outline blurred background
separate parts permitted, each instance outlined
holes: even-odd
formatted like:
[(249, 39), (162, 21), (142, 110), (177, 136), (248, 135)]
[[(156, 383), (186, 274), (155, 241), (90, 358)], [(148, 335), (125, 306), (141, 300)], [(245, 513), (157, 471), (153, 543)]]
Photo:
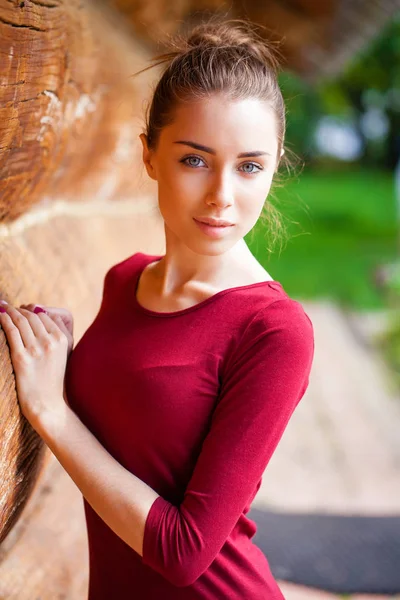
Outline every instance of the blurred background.
[[(362, 40), (362, 17), (343, 44), (342, 61), (323, 72), (316, 57), (316, 68), (301, 72), (286, 67), (279, 78), (287, 107), (287, 146), (292, 166), (282, 173), (269, 198), (280, 214), (284, 229), (270, 231), (264, 220), (246, 237), (251, 248), (275, 279), (282, 282), (289, 293), (301, 300), (314, 325), (316, 340), (315, 360), (309, 388), (266, 471), (254, 517), (274, 539), (262, 546), (270, 560), (276, 575), (302, 586), (281, 582), (287, 599), (360, 598), (369, 593), (386, 593), (380, 597), (400, 598), (400, 575), (399, 522), (399, 480), (400, 448), (398, 436), (400, 393), (400, 10), (383, 24), (370, 23), (370, 38)], [(293, 521), (282, 520), (276, 527), (260, 511), (268, 505), (293, 516)], [(283, 530), (287, 546), (275, 549)], [(360, 45), (352, 50), (352, 35), (356, 36)], [(355, 13), (348, 1), (346, 8), (352, 17)], [(344, 18), (341, 30), (351, 29)]]
[[(268, 465), (250, 514), (259, 526), (254, 540), (264, 551), (287, 600), (311, 600), (400, 598), (400, 230), (400, 0), (175, 0), (0, 0), (0, 296), (17, 306), (29, 302), (68, 307), (74, 315), (76, 344), (95, 317), (101, 303), (104, 275), (112, 265), (139, 251), (155, 255), (164, 254), (164, 227), (157, 208), (157, 188), (144, 172), (139, 134), (143, 131), (145, 108), (160, 74), (156, 67), (135, 77), (135, 72), (150, 65), (152, 56), (163, 52), (169, 37), (219, 12), (228, 18), (246, 18), (267, 28), (269, 39), (279, 44), (283, 69), (279, 79), (287, 108), (286, 148), (292, 167), (281, 170), (268, 200), (277, 213), (269, 212), (245, 238), (251, 250), (275, 280), (279, 280), (289, 295), (302, 303), (315, 328), (315, 355), (309, 386)], [(0, 600), (85, 599), (88, 579), (88, 552), (81, 495), (72, 481), (20, 416), (7, 344), (0, 331)]]
[(276, 278), (283, 278), (289, 291), (306, 299), (331, 298), (347, 312), (359, 311), (358, 325), (372, 335), (383, 352), (400, 391), (400, 266), (399, 262), (400, 184), (400, 14), (396, 13), (360, 50), (349, 57), (341, 70), (333, 76), (324, 76), (311, 83), (288, 69), (280, 77), (281, 86), (287, 105), (287, 145), (297, 156), (293, 157), (294, 169), (282, 176), (282, 187), (276, 188), (273, 195), (276, 207), (280, 210), (289, 239), (269, 256), (265, 249), (264, 228), (259, 228), (256, 242), (248, 240), (269, 265)]

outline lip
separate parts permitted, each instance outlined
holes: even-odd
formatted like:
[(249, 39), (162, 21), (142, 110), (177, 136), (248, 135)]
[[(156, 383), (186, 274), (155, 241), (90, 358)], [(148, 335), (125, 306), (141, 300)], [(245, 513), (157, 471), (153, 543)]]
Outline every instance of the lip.
[(208, 225), (220, 227), (218, 226), (231, 226), (234, 224), (230, 222), (222, 219), (218, 219), (211, 217), (206, 217), (204, 218), (200, 218), (194, 219), (200, 222), (204, 223)]
[(204, 233), (213, 238), (218, 238), (226, 235), (233, 225), (219, 226), (212, 226), (197, 220), (198, 219), (192, 218), (196, 224)]

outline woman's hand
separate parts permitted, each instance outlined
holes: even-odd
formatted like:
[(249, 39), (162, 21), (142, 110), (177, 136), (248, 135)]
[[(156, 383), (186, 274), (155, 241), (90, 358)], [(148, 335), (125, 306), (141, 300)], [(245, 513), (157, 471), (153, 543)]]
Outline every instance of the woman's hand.
[[(74, 325), (72, 313), (68, 310), (64, 308), (55, 307), (41, 306), (50, 317), (54, 320), (58, 315), (61, 319), (65, 326), (67, 331), (66, 333), (68, 340), (68, 357), (74, 346), (73, 329)], [(39, 306), (33, 303), (27, 304), (21, 304), (19, 308), (27, 309), (33, 312)]]
[(53, 318), (44, 312), (35, 313), (23, 308), (18, 309), (6, 303), (0, 303), (0, 324), (6, 335), (10, 351), (16, 382), (17, 395), (21, 410), (24, 415), (36, 430), (39, 426), (41, 417), (51, 413), (63, 412), (66, 407), (64, 397), (64, 380), (70, 342), (70, 333), (61, 316), (56, 314)]

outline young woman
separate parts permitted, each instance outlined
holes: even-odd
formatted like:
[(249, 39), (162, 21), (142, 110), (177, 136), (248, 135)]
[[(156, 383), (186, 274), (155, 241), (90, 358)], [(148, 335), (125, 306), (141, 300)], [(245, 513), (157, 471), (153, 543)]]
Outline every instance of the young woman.
[(158, 183), (159, 208), (165, 223), (165, 256), (136, 253), (110, 268), (105, 277), (102, 302), (97, 316), (72, 352), (72, 316), (62, 308), (38, 312), (34, 305), (6, 306), (0, 321), (9, 341), (21, 409), (83, 493), (90, 554), (89, 600), (272, 600), (283, 599), (264, 555), (252, 541), (257, 526), (246, 515), (261, 483), (262, 475), (295, 408), (307, 389), (314, 349), (313, 327), (301, 304), (288, 296), (280, 282), (273, 280), (248, 249), (243, 237), (254, 227), (260, 215), (284, 150), (285, 109), (276, 77), (276, 62), (267, 45), (246, 21), (235, 20), (222, 23), (211, 21), (195, 27), (171, 52), (161, 57), (167, 64), (153, 95), (146, 132), (140, 135), (147, 174)]

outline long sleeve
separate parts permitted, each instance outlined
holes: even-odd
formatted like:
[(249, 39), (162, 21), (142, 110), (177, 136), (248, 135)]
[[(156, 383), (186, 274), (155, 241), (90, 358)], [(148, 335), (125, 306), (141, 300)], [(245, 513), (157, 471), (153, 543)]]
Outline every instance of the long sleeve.
[(190, 585), (209, 567), (224, 544), (251, 498), (295, 408), (307, 389), (314, 352), (314, 339), (312, 323), (299, 303), (289, 297), (274, 301), (257, 312), (244, 331), (238, 344), (226, 363), (219, 394), (209, 430), (203, 442), (196, 464), (180, 505), (176, 507), (160, 496), (152, 505), (145, 526), (142, 561), (178, 587)]

